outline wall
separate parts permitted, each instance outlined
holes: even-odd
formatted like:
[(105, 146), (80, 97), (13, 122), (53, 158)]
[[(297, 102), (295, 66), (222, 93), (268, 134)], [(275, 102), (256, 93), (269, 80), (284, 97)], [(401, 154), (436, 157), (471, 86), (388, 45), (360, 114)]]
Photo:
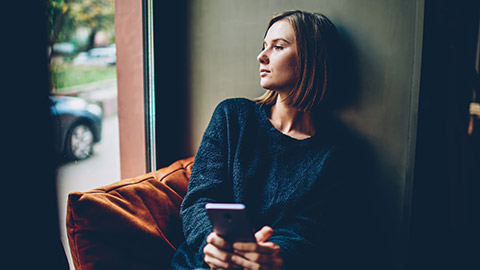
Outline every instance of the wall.
[(267, 22), (274, 13), (289, 9), (300, 9), (323, 13), (336, 24), (342, 36), (351, 46), (352, 61), (358, 76), (359, 95), (354, 105), (341, 112), (343, 119), (365, 136), (372, 145), (378, 158), (382, 181), (379, 184), (384, 197), (390, 200), (382, 210), (389, 214), (391, 235), (394, 248), (393, 253), (396, 268), (404, 268), (408, 230), (411, 190), (411, 182), (414, 160), (418, 95), (421, 59), (424, 2), (420, 0), (397, 1), (393, 0), (301, 0), (293, 1), (271, 0), (266, 1), (248, 0), (196, 0), (190, 2), (189, 10), (190, 26), (189, 43), (190, 67), (189, 85), (191, 101), (190, 111), (191, 133), (189, 144), (189, 152), (194, 154), (201, 140), (202, 134), (217, 103), (226, 98), (239, 96), (253, 98), (261, 95), (263, 91), (259, 85), (257, 55), (260, 51)]
[[(470, 102), (474, 99), (473, 90), (480, 90), (480, 84), (475, 62), (477, 56), (480, 21), (480, 1), (465, 1), (437, 0), (425, 2), (424, 35), (418, 117), (417, 142), (415, 158), (414, 186), (413, 190), (411, 224), (410, 259), (413, 263), (411, 269), (480, 269), (480, 260), (478, 260), (480, 236), (480, 166), (480, 133), (468, 135), (470, 115)], [(475, 125), (473, 129), (478, 131), (479, 126)]]
[(48, 61), (47, 56), (47, 38), (49, 33), (46, 28), (47, 16), (47, 1), (18, 2), (2, 3), (5, 10), (22, 10), (21, 15), (7, 16), (9, 27), (5, 27), (5, 39), (15, 43), (14, 51), (3, 54), (4, 66), (2, 73), (2, 124), (4, 125), (2, 137), (4, 143), (2, 149), (2, 192), (1, 200), (2, 210), (2, 246), (7, 247), (2, 255), (2, 265), (17, 269), (31, 269), (47, 266), (51, 269), (68, 269), (68, 264), (60, 238), (56, 177), (57, 160), (54, 152), (53, 131), (53, 120), (50, 114)]

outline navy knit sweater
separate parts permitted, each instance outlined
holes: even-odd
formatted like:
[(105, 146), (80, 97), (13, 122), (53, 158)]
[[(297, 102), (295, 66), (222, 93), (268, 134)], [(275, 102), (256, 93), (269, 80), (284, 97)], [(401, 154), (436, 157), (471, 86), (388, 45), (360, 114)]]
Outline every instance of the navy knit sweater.
[(317, 123), (317, 135), (306, 139), (297, 140), (282, 133), (273, 127), (267, 118), (271, 107), (257, 104), (252, 100), (238, 98), (225, 100), (218, 105), (205, 132), (194, 162), (187, 194), (183, 202), (181, 213), (186, 241), (179, 248), (173, 260), (173, 269), (189, 269), (206, 266), (203, 261), (203, 248), (206, 244), (205, 239), (212, 229), (204, 207), (207, 202), (233, 202), (244, 203), (247, 207), (250, 221), (257, 230), (266, 224), (274, 228), (274, 235), (268, 240), (280, 245), (285, 269), (291, 269), (309, 265), (325, 266), (329, 269), (340, 268), (339, 260), (343, 260), (353, 246), (349, 232), (353, 232), (352, 227), (358, 228), (358, 220), (353, 216), (361, 209), (358, 195), (362, 193), (356, 163), (352, 158), (352, 140), (342, 132), (335, 123), (326, 117)]

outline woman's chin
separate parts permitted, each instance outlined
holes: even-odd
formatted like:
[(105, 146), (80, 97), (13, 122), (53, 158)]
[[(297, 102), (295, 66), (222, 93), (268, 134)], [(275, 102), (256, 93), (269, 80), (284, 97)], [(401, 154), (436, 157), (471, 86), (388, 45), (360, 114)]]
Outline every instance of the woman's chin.
[(265, 82), (261, 80), (260, 82), (260, 86), (265, 89), (268, 90), (273, 90), (271, 89), (275, 87), (271, 84), (267, 82)]

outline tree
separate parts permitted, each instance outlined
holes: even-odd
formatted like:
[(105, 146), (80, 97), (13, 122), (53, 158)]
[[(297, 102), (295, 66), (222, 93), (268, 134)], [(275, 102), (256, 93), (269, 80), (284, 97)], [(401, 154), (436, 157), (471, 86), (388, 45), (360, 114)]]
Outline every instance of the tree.
[(71, 3), (71, 12), (74, 24), (78, 26), (84, 26), (90, 29), (90, 34), (87, 46), (87, 50), (93, 48), (94, 44), (94, 40), (96, 35), (98, 31), (103, 30), (114, 29), (114, 0), (84, 0), (82, 1), (76, 1)]
[[(91, 49), (94, 45), (95, 36), (99, 30), (111, 30), (114, 26), (114, 0), (48, 0), (47, 12), (49, 31), (49, 46), (51, 49), (54, 43), (61, 42), (68, 42), (73, 38), (73, 34), (78, 27), (86, 27), (90, 29), (90, 32), (87, 45), (86, 50)], [(49, 59), (51, 59), (51, 54)]]
[[(59, 37), (61, 32), (68, 33), (70, 29), (65, 29), (73, 27), (69, 18), (69, 4), (70, 0), (49, 0), (47, 6), (48, 31), (49, 34), (48, 39), (48, 47), (53, 49), (53, 45), (59, 41)], [(52, 54), (50, 52), (48, 60), (50, 62)], [(64, 29), (64, 28), (65, 25), (69, 26)]]

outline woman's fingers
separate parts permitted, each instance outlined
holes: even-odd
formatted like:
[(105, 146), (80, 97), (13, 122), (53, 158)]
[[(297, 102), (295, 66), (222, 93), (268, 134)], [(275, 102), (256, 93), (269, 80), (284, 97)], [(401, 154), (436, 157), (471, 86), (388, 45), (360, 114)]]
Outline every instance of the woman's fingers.
[(230, 263), (223, 261), (222, 261), (214, 257), (206, 255), (204, 259), (205, 263), (212, 269), (227, 269), (238, 268), (238, 266), (233, 263), (234, 262)]
[(260, 243), (242, 243), (238, 242), (233, 245), (235, 255), (236, 254), (240, 256), (232, 256), (231, 261), (247, 269), (273, 269), (280, 268), (283, 263), (283, 260), (280, 256), (280, 247), (272, 242)]
[(210, 268), (215, 269), (235, 269), (240, 267), (234, 263), (233, 263), (231, 259), (233, 255), (229, 250), (231, 249), (231, 245), (222, 238), (215, 233), (211, 233), (207, 238), (207, 244), (203, 250), (205, 256), (204, 261), (208, 264)]
[(264, 226), (264, 227), (255, 233), (255, 238), (257, 242), (264, 242), (268, 240), (273, 234), (274, 230), (270, 227), (268, 226)]
[(278, 254), (280, 251), (280, 247), (274, 243), (273, 242), (255, 243), (241, 242), (237, 242), (233, 244), (233, 249), (236, 251), (245, 253), (250, 252), (260, 253), (267, 254)]
[[(212, 232), (207, 238), (207, 244), (204, 249), (205, 258), (204, 259), (209, 266), (214, 269), (230, 269), (240, 267), (251, 270), (258, 269), (280, 269), (283, 264), (283, 260), (280, 256), (280, 247), (272, 242), (265, 242), (270, 238), (273, 233), (273, 229), (267, 226), (265, 226), (255, 234), (257, 242), (237, 242), (232, 245), (216, 234)], [(231, 252), (232, 248), (234, 253)]]
[(207, 242), (208, 243), (213, 245), (221, 249), (226, 250), (230, 250), (232, 246), (231, 245), (230, 243), (229, 243), (221, 237), (216, 234), (216, 233), (213, 232), (208, 235), (206, 240)]
[[(257, 263), (261, 265), (269, 265), (276, 264), (279, 259), (279, 257), (275, 255), (271, 254), (263, 254), (251, 252), (247, 252), (249, 253), (236, 253), (236, 254), (240, 255), (247, 260), (251, 262)], [(233, 258), (235, 256), (232, 256), (232, 261), (235, 262)]]
[(218, 269), (216, 268), (225, 269), (235, 269), (239, 267), (239, 266), (235, 264), (232, 260), (233, 254), (218, 248), (215, 246), (211, 244), (207, 244), (204, 249), (204, 253), (205, 255), (204, 260), (211, 268)]
[(232, 245), (235, 254), (231, 259), (234, 263), (241, 266), (245, 269), (280, 269), (283, 264), (283, 260), (280, 256), (281, 247), (272, 242), (266, 242), (273, 234), (273, 230), (270, 226), (265, 226), (255, 233), (256, 243), (237, 242)]
[(248, 253), (244, 255), (247, 257), (236, 255), (232, 256), (232, 262), (246, 269), (254, 270), (261, 269), (281, 269), (283, 264), (283, 260), (280, 256), (264, 255), (256, 255), (253, 253)]

